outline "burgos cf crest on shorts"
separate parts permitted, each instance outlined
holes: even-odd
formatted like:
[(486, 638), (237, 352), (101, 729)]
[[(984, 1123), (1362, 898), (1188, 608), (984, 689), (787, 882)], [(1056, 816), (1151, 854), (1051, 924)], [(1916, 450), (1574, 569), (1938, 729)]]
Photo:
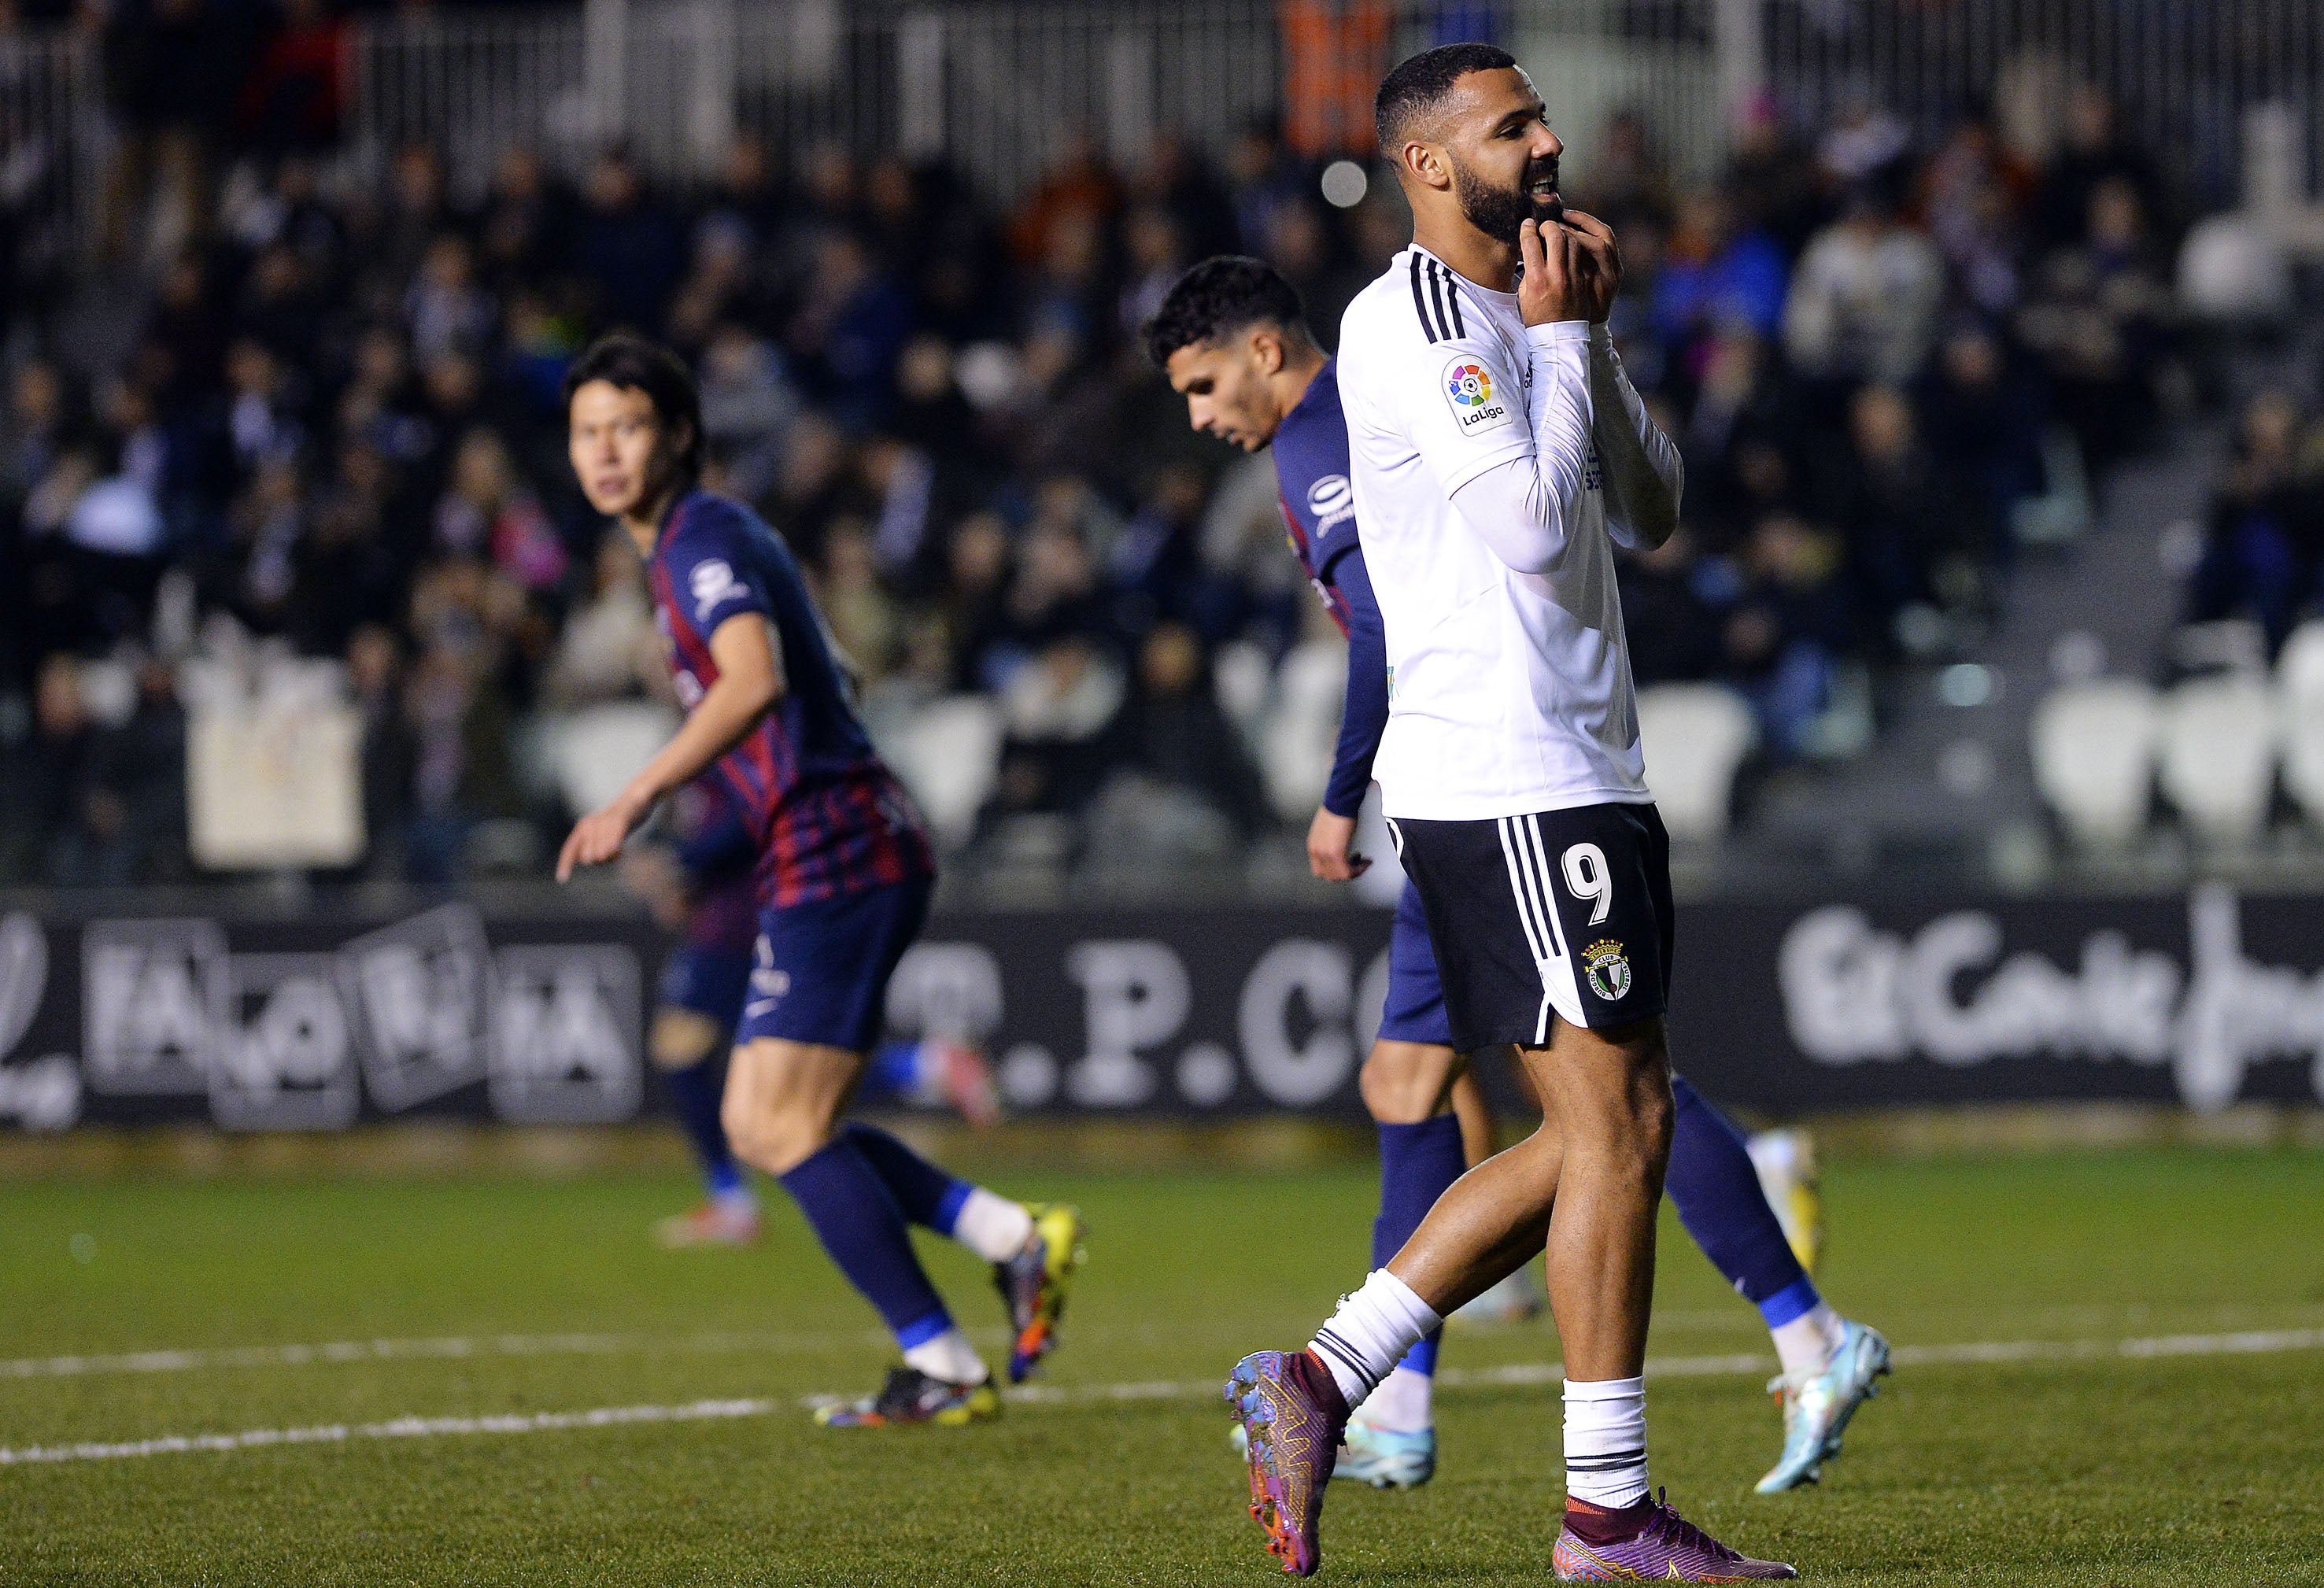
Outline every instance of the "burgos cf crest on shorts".
[(1627, 994), (1632, 985), (1632, 972), (1620, 942), (1602, 939), (1590, 945), (1582, 956), (1584, 970), (1592, 989), (1600, 998), (1609, 1002), (1618, 1002)]
[(1489, 368), (1471, 358), (1460, 357), (1446, 365), (1440, 383), (1457, 425), (1464, 435), (1476, 433), (1513, 422), (1514, 413)]

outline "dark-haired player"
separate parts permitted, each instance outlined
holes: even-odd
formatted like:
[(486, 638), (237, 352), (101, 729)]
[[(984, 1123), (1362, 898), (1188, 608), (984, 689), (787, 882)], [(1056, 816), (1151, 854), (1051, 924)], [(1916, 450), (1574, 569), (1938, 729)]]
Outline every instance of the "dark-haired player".
[(737, 1155), (781, 1180), (836, 1264), (888, 1323), (905, 1357), (877, 1395), (816, 1414), (829, 1426), (966, 1422), (993, 1416), (1000, 1405), (987, 1369), (931, 1285), (909, 1243), (908, 1221), (954, 1237), (992, 1262), (1015, 1329), (1010, 1375), (1019, 1380), (1053, 1347), (1067, 1277), (1080, 1259), (1081, 1220), (1070, 1207), (1027, 1207), (948, 1176), (882, 1131), (840, 1121), (878, 1031), (888, 977), (925, 919), (935, 875), (932, 851), (910, 800), (872, 749), (850, 704), (850, 681), (787, 547), (749, 508), (699, 489), (700, 399), (690, 374), (672, 353), (639, 337), (619, 334), (595, 344), (576, 361), (565, 385), (570, 459), (591, 505), (622, 523), (643, 556), (687, 720), (613, 802), (578, 820), (558, 855), (558, 876), (613, 859), (657, 802), (715, 764), (735, 799), (754, 853), (760, 928), (723, 1100), (722, 1122)]
[[(1350, 642), (1348, 694), (1333, 772), (1308, 837), (1312, 867), (1325, 880), (1350, 881), (1370, 863), (1350, 853), (1354, 815), (1367, 788), (1388, 713), (1384, 626), (1365, 562), (1350, 481), (1351, 459), (1335, 368), (1307, 329), (1295, 289), (1263, 260), (1223, 257), (1196, 264), (1172, 287), (1144, 331), (1148, 352), (1187, 401), (1192, 425), (1250, 450), (1271, 447), (1291, 548)], [(1690, 1234), (1769, 1325), (1787, 1386), (1785, 1451), (1758, 1487), (1769, 1493), (1811, 1481), (1871, 1381), (1825, 1382), (1836, 1367), (1853, 1367), (1849, 1343), (1866, 1332), (1828, 1306), (1787, 1239), (1739, 1131), (1681, 1077), (1673, 1076), (1674, 1117), (1668, 1190)], [(1389, 953), (1390, 980), (1379, 1039), (1365, 1063), (1360, 1089), (1380, 1129), (1382, 1208), (1374, 1227), (1373, 1263), (1387, 1264), (1464, 1167), (1451, 1097), (1469, 1075), (1464, 1055), (1455, 1051), (1416, 891), (1408, 881), (1399, 899)], [(1425, 1338), (1351, 1414), (1333, 1477), (1404, 1486), (1427, 1479), (1436, 1454), (1427, 1390), (1435, 1361), (1432, 1337)]]
[(1563, 207), (1556, 188), (1561, 148), (1531, 83), (1505, 51), (1465, 43), (1425, 51), (1394, 69), (1377, 95), (1378, 134), (1415, 214), (1415, 241), (1351, 305), (1343, 320), (1337, 373), (1367, 569), (1382, 616), (1391, 707), (1374, 770), (1402, 862), (1422, 900), (1455, 1051), (1513, 1047), (1545, 1104), (1543, 1128), (1457, 1180), (1390, 1260), (1346, 1297), (1304, 1352), (1258, 1352), (1237, 1364), (1226, 1390), (1249, 1438), (1252, 1508), (1287, 1571), (1316, 1570), (1323, 1497), (1349, 1413), (1444, 1316), (1546, 1245), (1550, 1296), (1563, 1353), (1566, 1510), (1552, 1558), (1560, 1579), (1717, 1581), (1795, 1576), (1789, 1565), (1745, 1558), (1686, 1521), (1649, 1491), (1642, 1369), (1652, 1295), (1655, 1221), (1669, 1159), (1674, 1108), (1663, 1020), (1673, 948), (1667, 842), (1646, 787), (1615, 579), (1613, 542), (1660, 546), (1675, 529), (1683, 469), (1623, 373), (1603, 327), (1621, 271), (1611, 232)]

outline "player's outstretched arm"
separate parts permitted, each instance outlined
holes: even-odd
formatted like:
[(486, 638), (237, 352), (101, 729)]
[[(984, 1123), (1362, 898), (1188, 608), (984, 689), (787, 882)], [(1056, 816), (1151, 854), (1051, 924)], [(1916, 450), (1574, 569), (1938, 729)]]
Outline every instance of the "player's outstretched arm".
[(754, 612), (740, 612), (722, 622), (708, 641), (719, 673), (673, 737), (609, 804), (578, 820), (560, 852), (556, 875), (561, 883), (578, 867), (605, 863), (618, 854), (624, 841), (661, 797), (694, 778), (736, 743), (781, 696), (781, 679), (765, 617)]

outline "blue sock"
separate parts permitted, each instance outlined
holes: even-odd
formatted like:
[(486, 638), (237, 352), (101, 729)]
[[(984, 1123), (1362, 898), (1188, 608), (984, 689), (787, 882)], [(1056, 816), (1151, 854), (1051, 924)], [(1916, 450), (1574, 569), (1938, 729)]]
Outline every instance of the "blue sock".
[(911, 1101), (918, 1100), (921, 1043), (918, 1039), (887, 1041), (873, 1051), (859, 1085), (859, 1095)]
[[(1378, 1125), (1382, 1175), (1380, 1209), (1373, 1228), (1372, 1265), (1375, 1269), (1388, 1262), (1407, 1241), (1443, 1192), (1464, 1173), (1467, 1167), (1458, 1117), (1448, 1113), (1417, 1123)], [(1398, 1365), (1433, 1377), (1442, 1330), (1432, 1332), (1413, 1346)]]
[(908, 1350), (950, 1330), (954, 1323), (913, 1251), (905, 1218), (896, 1200), (859, 1147), (843, 1134), (780, 1177), (833, 1260), (881, 1315), (902, 1347)]
[(1733, 1125), (1681, 1077), (1674, 1076), (1674, 1122), (1666, 1188), (1689, 1234), (1740, 1294), (1758, 1306), (1770, 1329), (1792, 1321), (1817, 1306), (1821, 1297), (1792, 1250), (1763, 1190), (1743, 1140)]
[(973, 1188), (914, 1152), (906, 1143), (877, 1127), (852, 1122), (842, 1131), (843, 1138), (852, 1141), (891, 1194), (906, 1219), (945, 1236), (952, 1236), (960, 1209)]
[(714, 1196), (730, 1196), (745, 1190), (745, 1180), (727, 1142), (720, 1118), (721, 1080), (716, 1052), (693, 1066), (661, 1072), (662, 1080), (671, 1097), (676, 1113), (703, 1170), (707, 1187)]

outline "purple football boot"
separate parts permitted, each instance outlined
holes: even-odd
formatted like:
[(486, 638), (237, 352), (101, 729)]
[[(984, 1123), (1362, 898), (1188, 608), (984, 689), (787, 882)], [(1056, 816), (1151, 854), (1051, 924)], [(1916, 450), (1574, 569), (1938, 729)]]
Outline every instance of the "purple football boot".
[(1799, 1574), (1789, 1565), (1749, 1558), (1728, 1547), (1682, 1518), (1665, 1502), (1666, 1491), (1660, 1491), (1645, 1506), (1645, 1526), (1633, 1537), (1615, 1543), (1591, 1544), (1579, 1537), (1570, 1525), (1563, 1527), (1553, 1554), (1554, 1574), (1561, 1582), (1653, 1581), (1711, 1583), (1794, 1579)]
[(1319, 1515), (1349, 1414), (1345, 1400), (1326, 1367), (1309, 1352), (1263, 1351), (1245, 1357), (1234, 1369), (1223, 1392), (1245, 1434), (1250, 1481), (1250, 1514), (1268, 1533), (1268, 1551), (1279, 1557), (1286, 1574), (1311, 1576), (1320, 1565)]

